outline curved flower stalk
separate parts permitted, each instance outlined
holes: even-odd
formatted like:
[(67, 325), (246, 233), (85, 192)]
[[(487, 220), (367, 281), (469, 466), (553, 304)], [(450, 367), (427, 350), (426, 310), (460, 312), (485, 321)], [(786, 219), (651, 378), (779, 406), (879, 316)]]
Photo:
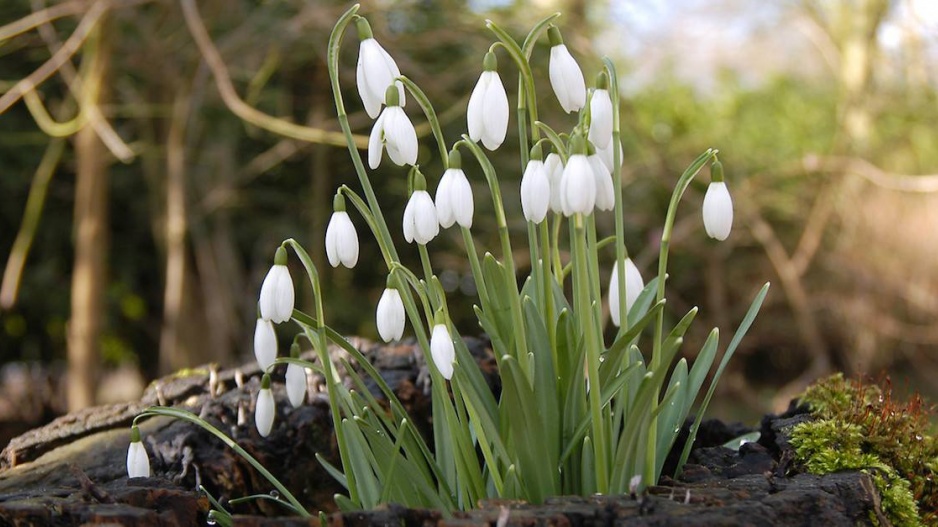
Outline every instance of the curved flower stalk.
[(369, 139), (368, 154), (369, 165), (373, 170), (379, 167), (384, 149), (387, 148), (388, 155), (392, 162), (400, 166), (416, 164), (418, 151), (416, 132), (412, 123), (400, 105), (399, 90), (393, 86), (387, 88), (386, 97), (387, 106), (381, 113), (374, 125)]
[(702, 209), (703, 220), (706, 232), (710, 237), (720, 241), (726, 240), (731, 232), (733, 220), (733, 205), (731, 197), (724, 181), (722, 165), (718, 160), (711, 164), (711, 182), (705, 196)]
[(131, 437), (128, 449), (126, 465), (129, 478), (146, 477), (150, 477), (150, 467), (148, 455), (141, 439), (139, 428), (135, 424), (131, 429)]
[(462, 227), (469, 229), (472, 225), (474, 209), (474, 203), (471, 185), (461, 167), (461, 156), (457, 150), (452, 150), (449, 155), (449, 167), (444, 173), (437, 188), (435, 204), (437, 212), (439, 223), (442, 228), (449, 228), (456, 222)]
[(424, 176), (417, 170), (414, 180), (414, 190), (405, 208), (403, 218), (403, 231), (405, 239), (409, 244), (415, 242), (421, 245), (425, 245), (438, 235), (440, 225), (433, 200), (426, 190), (426, 184)]
[(471, 139), (476, 142), (481, 141), (488, 150), (496, 150), (504, 140), (507, 132), (509, 112), (509, 107), (507, 94), (497, 71), (497, 60), (495, 54), (489, 50), (484, 57), (484, 70), (469, 99), (467, 113), (468, 132)]
[(346, 210), (344, 197), (340, 193), (336, 193), (333, 203), (334, 212), (327, 226), (325, 237), (325, 248), (329, 262), (332, 267), (338, 267), (340, 264), (351, 269), (357, 264), (359, 253), (359, 242), (357, 232)]
[(271, 381), (269, 374), (265, 373), (262, 378), (261, 384), (261, 388), (258, 393), (255, 408), (255, 423), (258, 433), (263, 437), (267, 437), (270, 433), (272, 429), (275, 417), (275, 404), (272, 392), (270, 386)]
[(294, 306), (294, 291), (292, 278), (286, 265), (287, 259), (286, 250), (281, 246), (276, 251), (273, 265), (262, 283), (259, 304), (261, 318), (277, 323), (281, 323), (290, 319)]
[(361, 40), (357, 68), (357, 82), (358, 90), (367, 113), (373, 119), (378, 116), (385, 101), (386, 90), (393, 84), (397, 89), (399, 95), (400, 107), (405, 105), (405, 95), (403, 87), (400, 82), (395, 82), (396, 78), (401, 76), (401, 72), (393, 58), (374, 38), (369, 24), (366, 19), (359, 17), (356, 22), (359, 39)]
[[(625, 290), (626, 298), (625, 305), (627, 313), (631, 310), (640, 293), (644, 290), (645, 284), (640, 272), (631, 259), (627, 258), (624, 263), (625, 273)], [(611, 320), (616, 327), (621, 326), (619, 291), (619, 278), (618, 267), (614, 265), (610, 276), (608, 290), (608, 302)]]
[(277, 358), (277, 336), (272, 321), (259, 318), (257, 318), (254, 336), (254, 353), (259, 366), (262, 371), (267, 371)]
[(547, 29), (551, 47), (550, 52), (549, 73), (550, 81), (557, 98), (565, 112), (570, 113), (582, 109), (586, 102), (586, 92), (585, 81), (581, 69), (563, 43), (559, 30), (554, 25)]

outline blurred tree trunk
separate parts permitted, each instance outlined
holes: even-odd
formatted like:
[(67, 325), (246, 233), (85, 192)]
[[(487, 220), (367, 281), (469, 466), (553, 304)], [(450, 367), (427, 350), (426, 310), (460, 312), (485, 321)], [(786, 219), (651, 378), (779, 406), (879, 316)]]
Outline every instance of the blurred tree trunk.
[[(71, 313), (68, 328), (68, 386), (67, 390), (69, 411), (74, 411), (94, 404), (96, 387), (99, 374), (99, 338), (102, 322), (107, 265), (108, 239), (108, 165), (107, 152), (92, 126), (86, 125), (76, 134), (75, 147), (77, 166), (74, 216), (75, 252), (71, 291)], [(102, 104), (107, 99), (106, 80), (110, 60), (107, 25), (102, 22), (88, 40), (82, 66), (84, 73), (81, 105), (85, 107)]]

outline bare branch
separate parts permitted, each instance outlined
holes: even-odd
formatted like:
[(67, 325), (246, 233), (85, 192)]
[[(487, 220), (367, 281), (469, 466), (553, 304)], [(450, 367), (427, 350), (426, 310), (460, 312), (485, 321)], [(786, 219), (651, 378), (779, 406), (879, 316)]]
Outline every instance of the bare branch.
[(864, 159), (855, 157), (832, 156), (828, 157), (808, 156), (803, 159), (803, 164), (808, 171), (822, 171), (854, 174), (862, 177), (874, 185), (890, 190), (912, 193), (931, 193), (938, 192), (938, 174), (910, 175), (891, 173), (883, 170)]
[(62, 17), (74, 15), (84, 11), (87, 7), (87, 2), (82, 0), (68, 1), (33, 13), (1, 27), (0, 28), (0, 41), (6, 40)]

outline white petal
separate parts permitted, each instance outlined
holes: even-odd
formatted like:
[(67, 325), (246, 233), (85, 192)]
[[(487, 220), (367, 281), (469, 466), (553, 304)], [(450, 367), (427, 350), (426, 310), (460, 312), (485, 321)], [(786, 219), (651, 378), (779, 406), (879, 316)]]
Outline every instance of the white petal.
[(456, 170), (449, 193), (450, 204), (456, 221), (460, 226), (468, 229), (471, 228), (474, 212), (474, 201), (471, 186), (463, 171), (461, 170)]
[(255, 409), (255, 423), (259, 434), (263, 437), (267, 437), (271, 432), (275, 416), (275, 403), (271, 390), (262, 388), (258, 393)]
[(368, 162), (371, 169), (375, 169), (379, 167), (382, 156), (384, 144), (384, 123), (387, 112), (382, 112), (375, 122), (371, 133), (369, 137), (368, 152)]
[(564, 169), (561, 182), (561, 197), (564, 214), (568, 216), (578, 213), (588, 214), (592, 213), (596, 199), (596, 181), (589, 162), (583, 154), (575, 154), (569, 158), (567, 165)]
[(285, 376), (285, 385), (289, 401), (294, 408), (297, 408), (305, 402), (307, 386), (306, 372), (304, 367), (292, 363), (288, 365)]
[(389, 156), (394, 163), (400, 166), (416, 164), (418, 149), (418, 144), (415, 129), (401, 107), (390, 107), (385, 110), (386, 117), (384, 123), (384, 138), (388, 148)]
[(327, 227), (326, 238), (326, 252), (331, 266), (336, 267), (340, 264), (352, 269), (357, 263), (359, 254), (359, 243), (355, 227), (346, 211), (338, 211), (333, 214)]
[(412, 243), (414, 240), (416, 232), (414, 221), (415, 221), (415, 202), (412, 197), (405, 207), (403, 218), (403, 232), (405, 239), (408, 243)]
[(436, 208), (430, 195), (425, 191), (418, 191), (413, 193), (411, 200), (415, 203), (413, 220), (414, 226), (414, 239), (419, 244), (425, 245), (438, 235), (439, 229), (439, 221), (437, 215)]
[(293, 283), (286, 265), (273, 265), (265, 278), (261, 288), (260, 299), (260, 310), (262, 318), (278, 323), (287, 321), (291, 318), (294, 305), (294, 294)]
[(402, 337), (405, 324), (405, 312), (402, 300), (398, 289), (385, 289), (377, 305), (376, 323), (379, 334), (385, 342), (389, 342), (400, 339)]
[(266, 371), (273, 363), (277, 357), (277, 350), (278, 344), (276, 335), (272, 321), (258, 318), (256, 322), (256, 326), (254, 336), (254, 349), (255, 357), (262, 371)]
[[(611, 141), (606, 149), (596, 146), (596, 154), (599, 155), (604, 164), (610, 173), (614, 170), (614, 153), (613, 144)], [(623, 162), (624, 153), (620, 140), (619, 144), (620, 152), (620, 167)]]
[(539, 223), (546, 217), (550, 202), (550, 186), (544, 162), (532, 159), (528, 164), (522, 178), (520, 190), (523, 214), (528, 221)]
[(621, 327), (619, 294), (618, 287), (618, 264), (614, 262), (609, 280), (608, 291), (608, 302), (611, 320), (616, 327)]
[(600, 210), (609, 211), (614, 209), (615, 201), (615, 196), (612, 177), (598, 154), (587, 156), (596, 182), (596, 194), (595, 207)]
[(483, 104), (486, 88), (486, 81), (487, 77), (483, 73), (473, 90), (470, 96), (467, 109), (467, 118), (468, 132), (471, 140), (477, 142), (482, 138), (484, 123), (484, 109)]
[[(644, 282), (639, 271), (631, 259), (627, 258), (624, 262), (624, 266), (626, 279), (625, 287), (626, 301), (626, 310), (629, 311), (644, 288)], [(614, 262), (609, 284), (608, 297), (611, 319), (616, 326), (621, 326), (618, 286), (618, 266)]]
[(563, 212), (561, 196), (561, 181), (564, 168), (561, 157), (555, 153), (550, 153), (545, 160), (545, 170), (547, 174), (550, 186), (550, 208), (552, 212), (559, 213)]
[(363, 53), (365, 46), (363, 42), (359, 49), (359, 56), (356, 69), (356, 82), (359, 93), (366, 111), (371, 118), (375, 118), (378, 114), (383, 103), (383, 98), (376, 97), (370, 89), (366, 78), (367, 74), (364, 66), (365, 62)]
[(438, 219), (441, 227), (448, 228), (454, 224), (456, 220), (453, 209), (452, 190), (455, 169), (447, 169), (444, 173), (437, 188), (435, 203), (437, 208)]
[(433, 328), (430, 345), (432, 358), (435, 365), (445, 379), (450, 380), (454, 372), (455, 352), (453, 341), (445, 325), (441, 324), (437, 324)]
[(142, 442), (138, 441), (130, 443), (128, 450), (126, 465), (128, 476), (129, 478), (146, 477), (150, 477), (150, 468), (148, 455)]
[(575, 60), (564, 45), (560, 44), (552, 47), (550, 52), (549, 69), (549, 75), (552, 86), (563, 109), (568, 113), (580, 110), (585, 105), (586, 93), (585, 82), (581, 71)]
[(703, 202), (703, 219), (706, 232), (710, 237), (722, 241), (728, 237), (731, 231), (733, 220), (733, 206), (731, 197), (724, 182), (712, 182), (709, 186)]
[[(361, 42), (360, 49), (360, 59), (365, 80), (366, 90), (369, 94), (367, 100), (363, 94), (366, 110), (371, 118), (375, 118), (380, 111), (381, 105), (385, 104), (385, 97), (387, 89), (396, 77), (400, 76), (400, 72), (392, 58), (374, 38), (370, 38)], [(404, 101), (402, 96), (400, 101), (403, 106)], [(359, 90), (361, 94), (361, 84)]]
[(497, 149), (503, 142), (507, 133), (509, 113), (509, 106), (506, 91), (496, 71), (483, 72), (483, 78), (488, 74), (489, 78), (484, 94), (483, 105), (483, 128), (482, 141), (485, 147), (491, 150)]
[(613, 110), (611, 98), (608, 90), (598, 89), (594, 91), (590, 101), (590, 112), (591, 120), (588, 138), (597, 148), (607, 149), (611, 143), (613, 128)]

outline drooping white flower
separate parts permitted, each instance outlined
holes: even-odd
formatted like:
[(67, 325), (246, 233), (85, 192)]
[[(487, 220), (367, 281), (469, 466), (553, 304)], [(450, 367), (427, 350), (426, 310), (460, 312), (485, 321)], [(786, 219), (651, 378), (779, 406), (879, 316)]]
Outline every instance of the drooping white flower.
[(306, 369), (298, 364), (291, 363), (288, 364), (285, 376), (285, 386), (289, 401), (294, 408), (297, 408), (304, 404), (307, 392), (307, 384)]
[(333, 267), (337, 267), (341, 264), (348, 268), (353, 268), (357, 263), (359, 255), (359, 242), (356, 230), (346, 210), (337, 210), (333, 214), (327, 226), (325, 238), (326, 251), (329, 263)]
[(275, 416), (275, 401), (270, 386), (270, 379), (269, 375), (265, 373), (262, 379), (261, 388), (258, 393), (255, 408), (255, 422), (258, 433), (263, 437), (267, 437), (271, 432)]
[(425, 190), (414, 190), (405, 208), (403, 219), (403, 229), (405, 240), (409, 243), (417, 242), (418, 244), (425, 245), (431, 241), (439, 232), (439, 222), (435, 205), (429, 193)]
[(441, 227), (447, 228), (457, 223), (462, 227), (471, 228), (474, 211), (474, 201), (471, 186), (464, 172), (458, 164), (454, 167), (452, 162), (454, 158), (458, 160), (459, 153), (451, 152), (450, 157), (450, 168), (445, 171), (437, 188), (435, 204), (439, 222)]
[(446, 325), (439, 323), (433, 326), (430, 345), (432, 358), (435, 365), (445, 379), (450, 380), (454, 372), (455, 354), (455, 348), (451, 337)]
[(385, 289), (377, 304), (376, 317), (376, 323), (379, 334), (385, 342), (389, 342), (400, 339), (402, 337), (405, 325), (405, 311), (400, 292), (395, 288), (389, 288)]
[(598, 88), (593, 92), (590, 102), (590, 126), (588, 134), (588, 139), (599, 149), (604, 149), (609, 148), (612, 139), (613, 125), (613, 108), (611, 98), (607, 89), (603, 88)]
[(256, 359), (262, 371), (266, 371), (273, 363), (277, 359), (278, 347), (276, 334), (272, 322), (259, 317), (256, 322), (256, 326), (254, 336), (254, 351)]
[(716, 159), (711, 165), (711, 181), (704, 199), (702, 210), (704, 226), (708, 235), (713, 238), (722, 241), (728, 237), (731, 231), (733, 220), (733, 206), (732, 199), (725, 184), (722, 163)]
[(266, 276), (262, 284), (259, 301), (261, 318), (278, 323), (290, 320), (294, 306), (294, 291), (292, 279), (286, 264), (287, 258), (286, 249), (282, 246), (277, 249), (273, 265)]
[[(636, 299), (644, 288), (644, 281), (638, 269), (630, 258), (626, 258), (624, 262), (625, 280), (626, 310), (630, 310)], [(610, 312), (612, 321), (617, 327), (621, 325), (619, 293), (618, 284), (618, 265), (614, 263), (609, 282), (608, 297)]]
[(357, 87), (367, 113), (373, 119), (379, 115), (382, 106), (385, 102), (386, 89), (394, 82), (399, 94), (400, 105), (404, 107), (405, 95), (402, 83), (393, 80), (401, 76), (400, 70), (392, 57), (374, 38), (370, 27), (364, 18), (359, 18), (357, 24), (359, 36), (361, 40), (357, 68)]
[[(415, 130), (413, 125), (401, 107), (394, 104), (390, 99), (387, 106), (376, 121), (369, 138), (368, 153), (369, 166), (373, 169), (378, 168), (386, 145), (390, 160), (399, 166), (417, 164), (418, 144)], [(396, 92), (389, 90), (389, 95)]]
[[(598, 155), (609, 172), (612, 173), (614, 169), (614, 143), (610, 142), (607, 148), (596, 147), (596, 154)], [(623, 164), (624, 154), (620, 140), (619, 144), (620, 158), (620, 166)]]
[(549, 209), (551, 194), (551, 188), (545, 163), (539, 159), (531, 159), (528, 163), (522, 178), (520, 192), (522, 208), (525, 219), (534, 223), (539, 223), (544, 220)]
[(564, 44), (558, 29), (552, 25), (548, 31), (551, 46), (549, 64), (549, 78), (554, 91), (564, 111), (568, 113), (581, 110), (585, 106), (586, 98), (586, 90), (584, 77), (580, 68)]
[(587, 156), (580, 154), (575, 154), (569, 157), (567, 164), (563, 171), (561, 179), (561, 202), (564, 216), (571, 216), (577, 213), (588, 214), (592, 213), (596, 202), (596, 178)]
[(555, 153), (551, 153), (546, 157), (544, 167), (548, 177), (550, 189), (550, 210), (555, 213), (562, 213), (563, 209), (561, 195), (561, 183), (564, 166), (561, 157)]
[(507, 131), (509, 115), (509, 107), (507, 94), (497, 70), (497, 63), (494, 53), (488, 51), (484, 59), (484, 70), (469, 99), (467, 113), (468, 133), (473, 142), (477, 142), (481, 139), (484, 146), (490, 150), (495, 150), (501, 145), (505, 138)]
[(593, 154), (587, 157), (596, 182), (596, 191), (595, 208), (600, 210), (609, 211), (614, 209), (615, 201), (615, 194), (612, 176), (598, 154)]
[(147, 452), (141, 440), (138, 427), (134, 425), (131, 430), (131, 438), (128, 450), (126, 464), (127, 472), (129, 478), (146, 477), (150, 477), (150, 466)]

